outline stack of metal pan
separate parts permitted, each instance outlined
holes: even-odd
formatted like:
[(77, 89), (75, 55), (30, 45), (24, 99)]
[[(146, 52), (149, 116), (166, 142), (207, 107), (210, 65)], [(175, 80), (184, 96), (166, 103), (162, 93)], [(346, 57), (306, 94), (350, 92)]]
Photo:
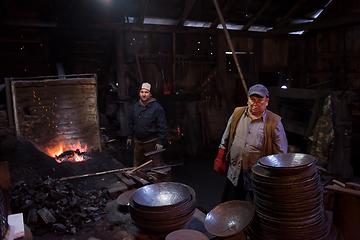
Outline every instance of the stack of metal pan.
[(163, 233), (177, 230), (187, 224), (192, 217), (196, 209), (196, 204), (195, 193), (193, 189), (185, 184), (170, 182), (163, 182), (142, 187), (135, 191), (129, 198), (130, 211), (130, 215), (135, 225), (140, 229), (144, 231)]
[(297, 153), (286, 153), (282, 154), (271, 155), (260, 159), (257, 164), (252, 167), (252, 179), (254, 190), (256, 213), (253, 222), (247, 231), (250, 238), (260, 240), (276, 240), (280, 239), (284, 240), (288, 239), (295, 240), (316, 240), (325, 239), (329, 232), (330, 228), (330, 224), (324, 213), (323, 204), (323, 191), (319, 173), (315, 164), (316, 160), (312, 155)]

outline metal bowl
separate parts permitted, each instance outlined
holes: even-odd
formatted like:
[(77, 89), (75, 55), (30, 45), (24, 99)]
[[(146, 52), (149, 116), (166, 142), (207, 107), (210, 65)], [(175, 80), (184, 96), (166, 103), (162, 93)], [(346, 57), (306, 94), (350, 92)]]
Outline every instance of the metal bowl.
[[(191, 219), (196, 210), (196, 206), (195, 191), (190, 187), (184, 184), (178, 183), (167, 183), (153, 184), (156, 186), (149, 185), (145, 187), (153, 186), (150, 189), (143, 187), (141, 192), (136, 191), (129, 197), (130, 215), (134, 223), (139, 229), (150, 232), (156, 232), (167, 233), (179, 229), (188, 223)], [(145, 196), (143, 197), (147, 198), (142, 201), (148, 206), (144, 205), (136, 204), (133, 198), (135, 193), (141, 195), (135, 197)], [(157, 199), (162, 197), (166, 198), (167, 195), (171, 197), (167, 199), (178, 199), (174, 201), (166, 201), (161, 204), (159, 200), (155, 205), (150, 199)], [(187, 189), (189, 193), (187, 197), (185, 195), (180, 195), (184, 197), (179, 197), (177, 191), (184, 193), (183, 187)], [(177, 197), (172, 198), (173, 194)], [(172, 191), (170, 195), (169, 191)]]
[(129, 190), (125, 192), (118, 196), (117, 201), (118, 204), (121, 205), (129, 205), (129, 199), (133, 192), (134, 192), (138, 189), (133, 189)]
[(190, 189), (186, 186), (182, 184), (173, 182), (161, 182), (163, 183), (158, 183), (150, 185), (145, 186), (137, 190), (131, 195), (134, 202), (137, 208), (146, 210), (148, 209), (152, 209), (156, 208), (161, 209), (171, 208), (177, 205), (181, 205), (183, 203), (187, 201), (190, 195)]
[(215, 236), (222, 237), (228, 237), (233, 235), (241, 231), (247, 227), (251, 222), (254, 217), (255, 213), (255, 208), (251, 203), (243, 201), (237, 200), (233, 200), (221, 204), (212, 209), (206, 216), (204, 226), (208, 232)]
[(155, 221), (159, 222), (160, 221), (169, 221), (174, 219), (178, 219), (192, 211), (192, 209), (196, 208), (196, 200), (192, 198), (191, 199), (190, 201), (176, 207), (162, 211), (147, 211), (139, 209), (137, 209), (134, 205), (132, 200), (130, 196), (130, 210), (131, 216), (138, 217), (142, 219), (142, 220), (146, 220), (150, 222)]
[(273, 171), (270, 172), (269, 169), (258, 163), (252, 167), (252, 177), (257, 180), (260, 181), (276, 183), (291, 183), (307, 179), (318, 171), (315, 164), (310, 166), (306, 169), (297, 174), (287, 175), (277, 173)]
[(269, 171), (275, 174), (287, 176), (301, 173), (302, 172), (312, 165), (316, 163), (316, 159), (313, 155), (298, 153), (279, 153), (281, 154), (270, 155), (259, 159), (258, 163)]
[(190, 240), (188, 239), (195, 240), (208, 240), (209, 238), (204, 234), (198, 231), (190, 229), (181, 229), (171, 233), (166, 236), (165, 240)]

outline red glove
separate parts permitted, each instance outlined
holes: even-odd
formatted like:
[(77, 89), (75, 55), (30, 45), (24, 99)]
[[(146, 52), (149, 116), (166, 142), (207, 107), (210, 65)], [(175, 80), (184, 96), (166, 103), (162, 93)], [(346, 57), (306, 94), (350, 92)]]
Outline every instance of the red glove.
[(214, 161), (214, 170), (219, 173), (225, 173), (226, 171), (226, 167), (225, 160), (226, 150), (223, 149), (219, 149), (217, 157)]

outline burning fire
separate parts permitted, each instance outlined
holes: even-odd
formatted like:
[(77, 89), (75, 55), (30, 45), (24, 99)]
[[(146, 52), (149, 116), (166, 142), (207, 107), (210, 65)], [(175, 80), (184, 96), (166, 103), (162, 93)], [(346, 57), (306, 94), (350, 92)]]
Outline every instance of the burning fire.
[(84, 161), (86, 160), (84, 154), (87, 150), (87, 145), (83, 148), (80, 143), (80, 141), (79, 140), (77, 144), (69, 144), (65, 145), (64, 143), (60, 143), (58, 146), (54, 147), (46, 147), (46, 151), (45, 151), (49, 156), (54, 157), (57, 162), (60, 163), (64, 161), (72, 161), (79, 162)]

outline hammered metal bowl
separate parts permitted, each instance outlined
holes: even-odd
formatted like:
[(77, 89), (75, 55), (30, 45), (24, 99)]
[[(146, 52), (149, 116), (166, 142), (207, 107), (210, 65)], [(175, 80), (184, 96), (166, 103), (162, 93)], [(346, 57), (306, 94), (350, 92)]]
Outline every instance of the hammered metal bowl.
[[(190, 187), (181, 183), (168, 182), (164, 183), (160, 183), (146, 186), (135, 191), (129, 198), (130, 211), (130, 215), (134, 223), (139, 229), (150, 232), (159, 233), (172, 232), (170, 231), (178, 230), (189, 222), (196, 210), (196, 206), (195, 191)], [(137, 203), (135, 203), (134, 196), (137, 198)]]
[(190, 229), (180, 229), (182, 230), (178, 230), (171, 233), (166, 236), (165, 240), (208, 240), (209, 238), (204, 234), (198, 231)]
[(286, 176), (291, 175), (298, 174), (307, 169), (312, 165), (316, 164), (316, 159), (313, 155), (298, 153), (279, 153), (281, 154), (270, 155), (259, 159), (258, 163), (269, 171), (277, 174)]
[(212, 209), (206, 216), (204, 225), (206, 230), (211, 234), (218, 237), (228, 237), (233, 235), (241, 231), (247, 227), (251, 222), (254, 216), (255, 212), (255, 208), (251, 203), (243, 201), (237, 200), (233, 200), (221, 204)]
[(273, 239), (312, 240), (318, 240), (322, 239), (328, 234), (330, 225), (325, 218), (323, 204), (323, 188), (320, 177), (319, 171), (315, 164), (316, 160), (312, 155), (297, 153), (285, 153), (281, 154), (272, 155), (259, 159), (258, 164), (253, 166), (251, 177), (254, 191), (255, 209), (255, 217), (250, 227), (246, 230), (251, 240)]
[(134, 202), (137, 208), (145, 210), (161, 209), (164, 210), (167, 208), (172, 208), (183, 203), (187, 201), (190, 195), (190, 189), (182, 184), (178, 183), (170, 182), (161, 182), (163, 183), (158, 183), (150, 185), (145, 186), (137, 190), (131, 195)]
[(310, 176), (311, 176), (317, 172), (318, 172), (316, 165), (312, 165), (308, 168), (304, 170), (299, 173), (290, 175), (288, 174), (279, 174), (278, 172), (270, 171), (268, 171), (272, 169), (269, 169), (258, 163), (252, 167), (253, 178), (258, 180), (267, 182), (269, 181), (273, 183), (291, 183), (295, 181), (300, 181), (306, 179)]

